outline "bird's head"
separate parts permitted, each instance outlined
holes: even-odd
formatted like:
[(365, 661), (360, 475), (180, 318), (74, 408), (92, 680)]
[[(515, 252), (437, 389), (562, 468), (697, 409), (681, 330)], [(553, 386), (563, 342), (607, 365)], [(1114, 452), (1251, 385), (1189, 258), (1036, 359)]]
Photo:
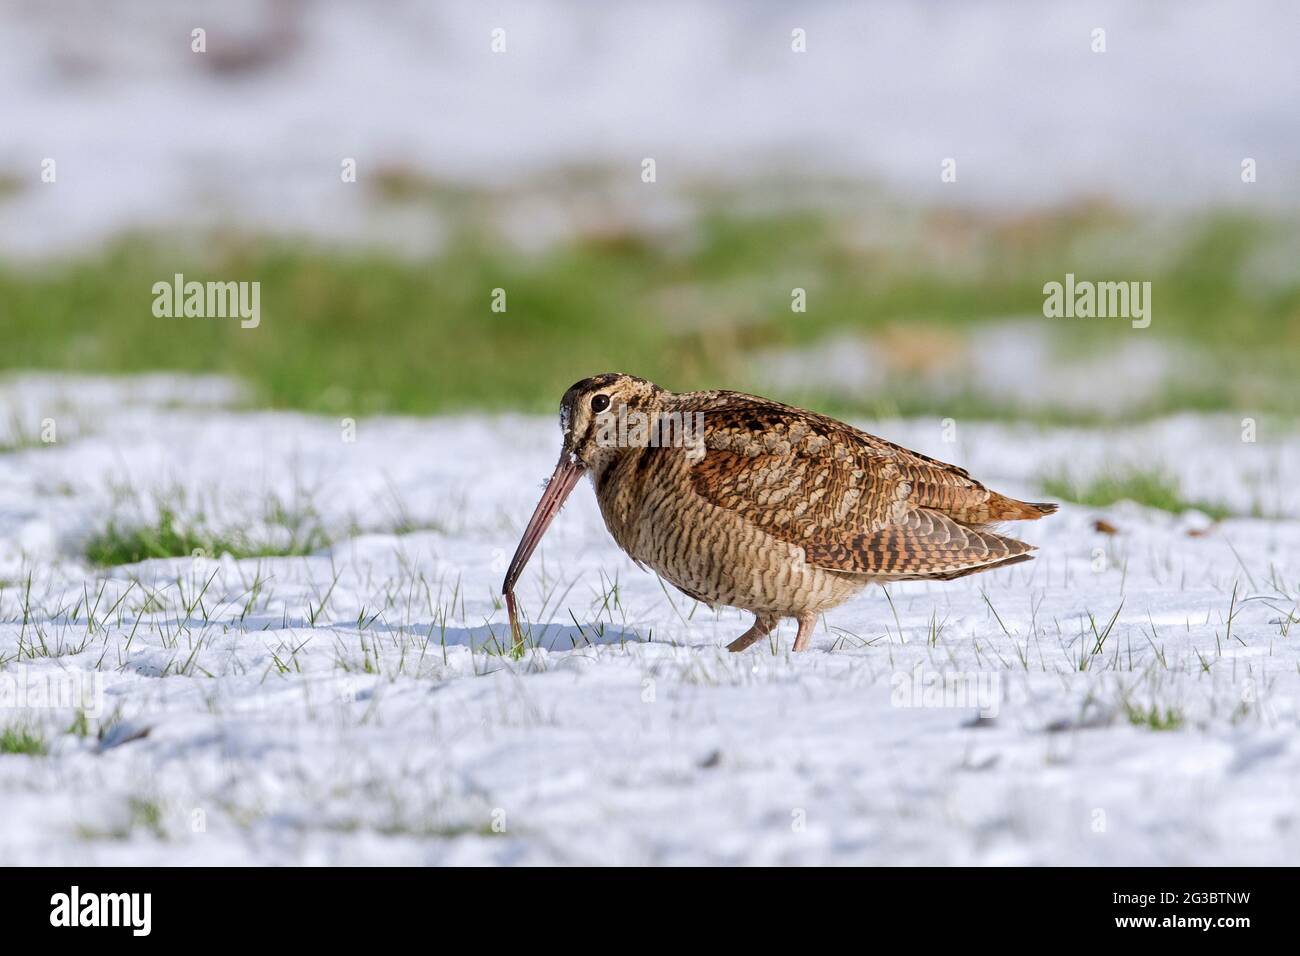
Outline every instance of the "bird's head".
[[(631, 413), (654, 415), (664, 390), (653, 383), (638, 377), (620, 373), (605, 373), (579, 381), (568, 389), (560, 403), (560, 425), (562, 433), (562, 453), (572, 459), (581, 467), (598, 473), (619, 451), (622, 446), (620, 435), (626, 435), (627, 416)], [(625, 424), (620, 433), (620, 421)]]
[(559, 462), (523, 534), (505, 577), (503, 593), (510, 591), (547, 528), (584, 472), (600, 475), (625, 448), (626, 427), (619, 428), (631, 413), (653, 416), (666, 390), (644, 379), (621, 373), (605, 373), (581, 380), (567, 390), (560, 404), (560, 425), (562, 432), (562, 446)]

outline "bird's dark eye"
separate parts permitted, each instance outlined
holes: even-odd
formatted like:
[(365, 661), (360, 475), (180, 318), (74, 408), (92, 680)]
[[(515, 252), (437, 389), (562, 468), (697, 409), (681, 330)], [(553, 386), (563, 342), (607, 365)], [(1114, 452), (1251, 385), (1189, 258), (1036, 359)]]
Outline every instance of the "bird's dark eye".
[(608, 395), (602, 394), (596, 394), (591, 401), (591, 407), (594, 412), (599, 413), (604, 411), (610, 406), (610, 399)]

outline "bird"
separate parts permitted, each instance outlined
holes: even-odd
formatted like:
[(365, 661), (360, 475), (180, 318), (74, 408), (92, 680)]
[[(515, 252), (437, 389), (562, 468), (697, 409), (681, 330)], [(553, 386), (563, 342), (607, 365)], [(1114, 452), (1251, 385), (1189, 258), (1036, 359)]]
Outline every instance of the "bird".
[(771, 634), (784, 618), (798, 621), (793, 651), (808, 650), (817, 618), (874, 583), (914, 580), (949, 580), (1030, 560), (1036, 547), (994, 531), (1000, 522), (1038, 519), (1056, 512), (1057, 504), (1020, 501), (987, 488), (960, 467), (931, 458), (827, 416), (753, 395), (723, 389), (675, 393), (634, 375), (612, 372), (581, 379), (566, 391), (560, 404), (561, 455), (508, 566), (503, 585), (515, 632), (513, 589), (538, 543), (580, 478), (589, 476), (606, 527), (616, 543), (640, 567), (650, 569), (687, 596), (714, 608), (731, 605), (754, 614), (754, 625), (726, 647), (741, 652)]

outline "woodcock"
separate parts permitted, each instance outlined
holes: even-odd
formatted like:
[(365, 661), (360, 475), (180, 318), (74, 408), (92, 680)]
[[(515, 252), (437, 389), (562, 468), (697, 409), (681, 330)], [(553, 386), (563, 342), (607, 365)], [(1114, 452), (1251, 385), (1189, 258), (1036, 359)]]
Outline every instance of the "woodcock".
[(741, 652), (770, 633), (784, 617), (798, 620), (795, 651), (808, 648), (817, 617), (872, 583), (924, 579), (947, 580), (1028, 560), (1034, 547), (989, 530), (999, 522), (1039, 518), (1057, 510), (1055, 504), (1021, 502), (988, 489), (961, 468), (932, 459), (822, 415), (755, 396), (728, 391), (673, 393), (636, 376), (610, 372), (582, 380), (568, 389), (560, 405), (561, 458), (509, 564), (503, 587), (514, 618), (513, 587), (543, 534), (582, 474), (590, 476), (607, 529), (626, 554), (699, 602), (743, 608), (755, 614), (755, 624), (727, 648)]

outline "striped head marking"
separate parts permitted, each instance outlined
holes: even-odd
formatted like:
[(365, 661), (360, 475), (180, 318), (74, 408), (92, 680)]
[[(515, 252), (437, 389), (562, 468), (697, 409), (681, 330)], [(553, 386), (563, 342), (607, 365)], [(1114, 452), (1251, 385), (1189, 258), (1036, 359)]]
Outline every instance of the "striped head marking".
[(658, 402), (665, 390), (651, 382), (635, 376), (613, 372), (597, 375), (577, 382), (565, 393), (560, 406), (560, 425), (563, 435), (562, 453), (587, 468), (597, 468), (616, 450), (609, 448), (609, 442), (601, 440), (603, 434), (607, 434), (621, 415), (636, 411), (651, 414), (657, 409)]

